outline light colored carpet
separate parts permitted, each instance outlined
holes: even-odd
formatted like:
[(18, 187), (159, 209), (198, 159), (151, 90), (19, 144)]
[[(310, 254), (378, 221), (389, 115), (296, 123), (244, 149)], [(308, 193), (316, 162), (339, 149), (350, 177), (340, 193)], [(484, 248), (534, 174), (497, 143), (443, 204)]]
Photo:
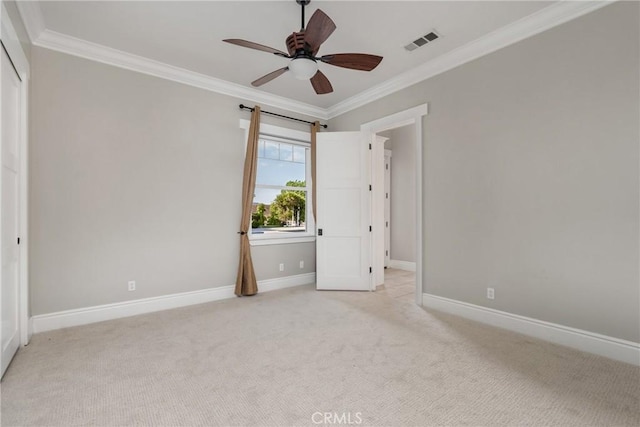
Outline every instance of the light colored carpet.
[(640, 425), (640, 373), (638, 368), (443, 314), (435, 313), (381, 294), (364, 292), (316, 292), (311, 285), (290, 289), (45, 333), (34, 336), (31, 345), (19, 351), (2, 384), (2, 425), (313, 425), (315, 411), (350, 415), (352, 423), (362, 420), (362, 425)]
[(386, 268), (384, 271), (384, 284), (377, 287), (375, 292), (386, 295), (392, 298), (406, 302), (413, 303), (415, 302), (415, 272), (400, 270), (401, 269)]

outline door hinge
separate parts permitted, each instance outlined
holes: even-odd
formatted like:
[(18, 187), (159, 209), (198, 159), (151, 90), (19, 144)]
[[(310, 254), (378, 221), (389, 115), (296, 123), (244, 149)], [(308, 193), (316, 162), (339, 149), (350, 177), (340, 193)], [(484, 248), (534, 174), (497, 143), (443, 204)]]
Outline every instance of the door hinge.
[(373, 149), (372, 148), (372, 144), (370, 142), (369, 144), (369, 150)]
[(369, 269), (370, 275), (372, 272), (372, 267), (370, 267)]
[(370, 233), (372, 231), (372, 227), (370, 224), (369, 229)]
[(20, 242), (20, 237), (18, 237), (17, 239), (17, 243), (19, 246)]
[(369, 187), (369, 191), (372, 191), (372, 186), (370, 183)]
[(385, 253), (386, 256), (390, 255), (389, 254), (388, 250), (386, 250)]

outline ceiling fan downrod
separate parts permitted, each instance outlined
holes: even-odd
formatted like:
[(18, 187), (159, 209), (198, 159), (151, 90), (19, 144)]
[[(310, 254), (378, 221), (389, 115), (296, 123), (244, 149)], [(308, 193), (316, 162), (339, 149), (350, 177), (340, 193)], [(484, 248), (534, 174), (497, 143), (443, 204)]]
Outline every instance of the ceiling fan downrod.
[(301, 4), (301, 32), (304, 31), (305, 27), (305, 6), (309, 4), (311, 0), (296, 0), (296, 1), (300, 6)]

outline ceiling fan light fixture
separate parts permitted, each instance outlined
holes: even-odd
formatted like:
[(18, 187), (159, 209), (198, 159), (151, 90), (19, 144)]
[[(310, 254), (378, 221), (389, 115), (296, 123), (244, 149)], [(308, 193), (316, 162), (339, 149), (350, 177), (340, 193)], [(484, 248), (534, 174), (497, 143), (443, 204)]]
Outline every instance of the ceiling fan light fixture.
[(316, 61), (312, 59), (304, 57), (298, 57), (291, 60), (289, 65), (289, 69), (292, 73), (295, 78), (299, 80), (307, 80), (314, 76), (318, 70), (318, 65)]
[(334, 66), (349, 69), (365, 71), (372, 71), (383, 60), (381, 56), (357, 53), (345, 53), (326, 55), (320, 57), (316, 56), (321, 46), (336, 29), (335, 23), (321, 9), (316, 9), (305, 27), (304, 8), (311, 0), (295, 0), (301, 7), (301, 28), (299, 32), (294, 32), (286, 38), (287, 53), (261, 44), (240, 39), (226, 39), (222, 41), (243, 47), (263, 51), (284, 58), (290, 59), (289, 65), (264, 75), (250, 84), (255, 87), (262, 86), (288, 71), (298, 80), (309, 80), (316, 94), (320, 95), (332, 93), (333, 89), (329, 80), (318, 68), (318, 61)]

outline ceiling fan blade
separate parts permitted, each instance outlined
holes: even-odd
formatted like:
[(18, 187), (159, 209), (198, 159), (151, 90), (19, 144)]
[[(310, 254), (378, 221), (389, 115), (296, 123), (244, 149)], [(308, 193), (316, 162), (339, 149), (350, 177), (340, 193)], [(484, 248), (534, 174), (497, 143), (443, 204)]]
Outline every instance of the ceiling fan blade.
[(383, 57), (375, 55), (354, 53), (344, 53), (340, 54), (325, 55), (319, 58), (323, 62), (332, 65), (345, 68), (366, 71), (370, 71), (377, 67), (378, 64), (382, 61)]
[(275, 54), (280, 56), (289, 57), (289, 55), (279, 50), (263, 45), (257, 43), (244, 40), (240, 39), (224, 39), (223, 41), (228, 43), (233, 44), (240, 46)]
[(252, 86), (257, 87), (269, 82), (289, 70), (288, 66), (283, 68), (279, 69), (267, 74), (256, 80), (251, 83)]
[(310, 81), (314, 89), (317, 94), (325, 94), (333, 92), (333, 89), (331, 84), (327, 78), (322, 72), (318, 70), (316, 74), (310, 79)]
[(305, 30), (304, 40), (309, 45), (312, 52), (317, 52), (321, 44), (326, 41), (336, 28), (335, 24), (322, 10), (317, 9), (310, 19)]

